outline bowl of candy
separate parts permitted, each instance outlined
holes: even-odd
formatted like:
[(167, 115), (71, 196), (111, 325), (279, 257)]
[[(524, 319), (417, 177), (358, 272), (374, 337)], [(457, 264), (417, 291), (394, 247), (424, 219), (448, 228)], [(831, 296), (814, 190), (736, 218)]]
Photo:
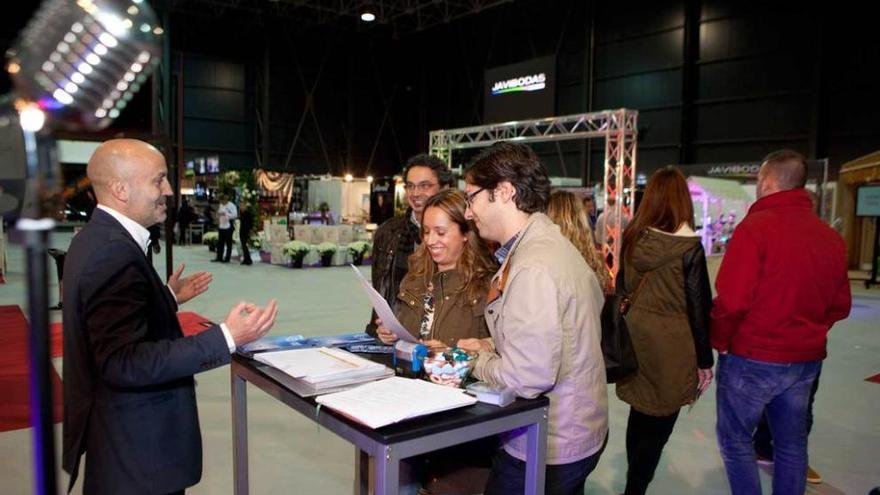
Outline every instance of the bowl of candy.
[(464, 350), (459, 348), (452, 348), (444, 351), (430, 352), (423, 362), (426, 377), (432, 382), (443, 385), (453, 387), (461, 387), (469, 375), (476, 357)]

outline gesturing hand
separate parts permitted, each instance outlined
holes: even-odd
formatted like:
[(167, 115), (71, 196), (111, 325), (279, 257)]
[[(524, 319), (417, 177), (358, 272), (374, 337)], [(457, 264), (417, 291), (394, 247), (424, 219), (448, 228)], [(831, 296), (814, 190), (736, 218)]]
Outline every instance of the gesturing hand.
[(274, 299), (269, 301), (265, 308), (261, 308), (252, 303), (246, 302), (240, 302), (232, 308), (224, 322), (228, 328), (237, 347), (246, 344), (263, 336), (270, 330), (274, 323), (277, 312), (277, 303)]
[(181, 305), (208, 290), (210, 284), (212, 280), (212, 274), (208, 272), (198, 272), (181, 279), (185, 267), (182, 263), (169, 278), (167, 283), (169, 287), (175, 294), (178, 304)]

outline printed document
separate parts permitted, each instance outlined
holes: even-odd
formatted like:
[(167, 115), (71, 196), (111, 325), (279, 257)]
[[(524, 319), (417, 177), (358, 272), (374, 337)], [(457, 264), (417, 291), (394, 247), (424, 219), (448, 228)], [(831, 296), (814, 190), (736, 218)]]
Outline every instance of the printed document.
[(361, 284), (368, 296), (377, 314), (385, 326), (401, 340), (418, 344), (418, 340), (409, 333), (398, 321), (388, 303), (381, 294), (373, 288), (371, 284), (354, 265), (350, 265), (357, 275)]
[(316, 398), (317, 402), (350, 418), (374, 429), (408, 419), (466, 406), (471, 405), (478, 401), (475, 397), (465, 394), (463, 390), (435, 384), (424, 380), (393, 377), (361, 385), (349, 390), (320, 396)]
[(386, 368), (383, 364), (374, 362), (341, 349), (335, 348), (319, 347), (321, 348), (308, 348), (257, 354), (254, 359), (278, 369), (295, 378), (301, 379), (306, 382), (315, 385), (334, 380), (353, 378), (363, 378), (376, 377), (385, 373)]

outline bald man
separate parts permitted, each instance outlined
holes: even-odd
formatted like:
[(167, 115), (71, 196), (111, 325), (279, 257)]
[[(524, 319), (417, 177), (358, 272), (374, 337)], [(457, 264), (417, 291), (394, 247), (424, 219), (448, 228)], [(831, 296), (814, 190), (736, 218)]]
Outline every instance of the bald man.
[(76, 481), (82, 454), (86, 455), (83, 494), (176, 494), (197, 483), (201, 476), (202, 454), (193, 375), (228, 363), (235, 348), (264, 335), (273, 325), (277, 310), (274, 299), (264, 309), (246, 301), (233, 306), (222, 324), (213, 326), (198, 335), (184, 337), (175, 314), (179, 305), (206, 290), (211, 276), (204, 273), (182, 278), (182, 265), (165, 285), (147, 261), (148, 227), (166, 221), (168, 197), (171, 193), (164, 156), (154, 147), (138, 140), (117, 139), (99, 145), (86, 167), (98, 204), (90, 221), (73, 240), (66, 256), (64, 294), (64, 363), (63, 467), (70, 475), (70, 490)]
[(816, 215), (811, 198), (805, 189), (806, 165), (803, 155), (790, 150), (780, 150), (765, 157), (758, 176), (757, 200), (735, 230), (716, 279), (717, 296), (712, 309), (711, 343), (719, 352), (717, 371), (717, 437), (733, 495), (761, 494), (752, 435), (764, 411), (773, 437), (774, 475), (773, 494), (804, 494), (807, 475), (807, 414), (811, 391), (826, 356), (827, 333), (834, 323), (846, 317), (850, 311), (851, 297), (846, 265), (846, 249), (843, 239)]

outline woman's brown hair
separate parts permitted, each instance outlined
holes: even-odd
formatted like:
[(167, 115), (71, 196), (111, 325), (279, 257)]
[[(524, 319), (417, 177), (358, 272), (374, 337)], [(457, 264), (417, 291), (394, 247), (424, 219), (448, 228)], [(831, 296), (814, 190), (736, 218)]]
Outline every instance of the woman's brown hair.
[(597, 250), (594, 241), (593, 232), (587, 219), (587, 213), (581, 200), (574, 193), (559, 190), (550, 194), (547, 210), (547, 214), (552, 221), (560, 227), (561, 232), (579, 251), (588, 265), (595, 273), (600, 285), (605, 292), (610, 292), (611, 288), (610, 275), (601, 255)]
[[(461, 290), (466, 292), (467, 300), (471, 301), (485, 297), (490, 281), (498, 266), (495, 260), (490, 254), (488, 247), (479, 235), (475, 224), (465, 218), (466, 202), (464, 193), (455, 189), (446, 189), (429, 198), (425, 203), (423, 214), (430, 208), (437, 208), (444, 212), (458, 227), (467, 240), (461, 256), (455, 267), (465, 280)], [(437, 272), (437, 267), (427, 249), (426, 243), (422, 242), (409, 259), (409, 269), (406, 278), (422, 279), (425, 287), (429, 285), (433, 277)]]
[(673, 166), (666, 166), (654, 172), (649, 179), (645, 192), (632, 220), (623, 233), (622, 251), (624, 259), (629, 259), (636, 241), (641, 234), (648, 228), (652, 228), (669, 233), (674, 233), (685, 223), (694, 229), (694, 217), (693, 204), (685, 177), (679, 169)]

